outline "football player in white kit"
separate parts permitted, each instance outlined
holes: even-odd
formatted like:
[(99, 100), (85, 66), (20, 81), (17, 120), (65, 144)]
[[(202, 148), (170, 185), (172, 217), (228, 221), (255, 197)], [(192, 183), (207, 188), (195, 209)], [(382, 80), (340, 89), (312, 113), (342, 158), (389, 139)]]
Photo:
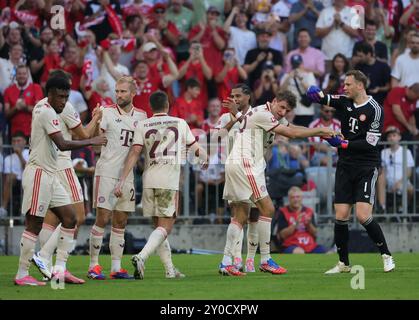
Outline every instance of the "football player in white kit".
[(87, 276), (91, 279), (104, 280), (105, 276), (99, 263), (99, 255), (103, 240), (104, 230), (110, 219), (112, 220), (112, 226), (109, 246), (112, 260), (110, 279), (133, 279), (126, 270), (121, 268), (121, 260), (125, 244), (124, 235), (129, 213), (135, 212), (135, 196), (134, 177), (132, 169), (128, 177), (121, 197), (115, 197), (113, 191), (119, 180), (124, 162), (132, 144), (135, 129), (146, 117), (146, 113), (142, 110), (135, 108), (132, 103), (133, 99), (136, 94), (136, 84), (134, 78), (127, 76), (122, 76), (116, 83), (115, 87), (117, 103), (103, 109), (103, 113), (100, 128), (103, 134), (108, 140), (107, 146), (102, 147), (100, 157), (96, 165), (93, 192), (93, 205), (96, 209), (96, 220), (91, 230), (90, 239), (90, 263)]
[[(70, 251), (74, 250), (76, 242), (78, 228), (84, 223), (85, 219), (84, 197), (80, 183), (73, 167), (70, 150), (58, 153), (58, 160), (57, 165), (58, 167), (57, 176), (70, 197), (71, 202), (76, 210), (77, 220), (76, 230), (72, 247)], [(67, 101), (63, 111), (59, 114), (63, 136), (67, 140), (72, 140), (73, 135), (79, 139), (86, 139), (93, 136), (100, 122), (102, 113), (98, 105), (93, 111), (92, 119), (86, 127), (83, 127), (78, 113), (70, 102)], [(52, 267), (52, 257), (57, 246), (60, 229), (59, 221), (52, 211), (48, 210), (43, 223), (39, 238), (41, 250), (33, 256), (32, 262), (40, 268), (46, 265), (50, 268)], [(64, 279), (66, 283), (79, 284), (84, 284), (84, 280), (76, 277), (66, 270)], [(69, 77), (69, 74), (62, 70), (55, 70), (50, 74)], [(39, 102), (46, 102), (47, 97)]]
[(226, 244), (223, 259), (219, 267), (219, 272), (224, 275), (240, 276), (245, 275), (234, 266), (232, 258), (234, 254), (235, 247), (239, 241), (243, 226), (247, 221), (250, 208), (250, 201), (254, 202), (260, 213), (256, 228), (258, 232), (261, 257), (261, 262), (259, 269), (264, 272), (269, 272), (273, 274), (282, 274), (288, 272), (271, 258), (270, 252), (271, 221), (275, 209), (271, 199), (267, 193), (264, 170), (265, 169), (264, 150), (270, 132), (283, 135), (292, 139), (313, 136), (331, 137), (339, 134), (328, 128), (317, 128), (311, 129), (300, 127), (292, 127), (282, 124), (277, 120), (283, 118), (287, 112), (295, 106), (296, 98), (291, 92), (278, 92), (273, 102), (253, 108), (245, 115), (240, 112), (236, 103), (229, 103), (230, 112), (234, 115), (232, 122), (240, 121), (239, 131), (235, 137), (233, 147), (227, 158), (225, 167), (226, 179), (224, 191), (224, 199), (231, 202), (232, 214), (234, 218), (228, 227)]
[(34, 286), (45, 285), (45, 282), (40, 282), (29, 275), (29, 269), (34, 252), (36, 243), (47, 209), (50, 209), (57, 216), (61, 223), (59, 238), (57, 248), (56, 262), (52, 271), (48, 268), (38, 268), (44, 276), (50, 279), (54, 276), (64, 276), (69, 251), (72, 245), (76, 223), (76, 216), (74, 207), (71, 203), (70, 197), (61, 184), (56, 174), (58, 168), (57, 164), (58, 152), (76, 149), (91, 145), (105, 145), (107, 141), (106, 137), (95, 137), (90, 139), (75, 141), (65, 140), (61, 131), (60, 120), (58, 116), (63, 110), (68, 99), (70, 90), (70, 83), (69, 78), (55, 75), (48, 78), (46, 85), (46, 93), (48, 98), (36, 104), (32, 114), (32, 123), (29, 161), (23, 173), (22, 185), (23, 189), (22, 214), (26, 214), (25, 225), (25, 230), (22, 235), (20, 246), (21, 250), (18, 271), (14, 281), (15, 285), (29, 285)]
[[(207, 167), (207, 155), (199, 146), (186, 121), (182, 119), (169, 116), (169, 103), (167, 95), (161, 91), (156, 91), (150, 97), (150, 103), (153, 113), (152, 117), (140, 123), (137, 127), (134, 134), (134, 141), (128, 156), (118, 184), (114, 192), (117, 197), (122, 197), (127, 177), (132, 170), (142, 150), (145, 150), (145, 168), (143, 174), (143, 187), (142, 202), (144, 216), (149, 216), (153, 218), (155, 228), (141, 252), (131, 258), (135, 268), (134, 275), (136, 279), (144, 279), (145, 262), (151, 254), (168, 244), (167, 237), (171, 231), (176, 218), (178, 203), (178, 197), (181, 163), (187, 147), (195, 156), (200, 158), (202, 166)], [(171, 261), (171, 256), (166, 256), (167, 263), (163, 261), (166, 269), (166, 277), (171, 278), (176, 277), (176, 271)]]

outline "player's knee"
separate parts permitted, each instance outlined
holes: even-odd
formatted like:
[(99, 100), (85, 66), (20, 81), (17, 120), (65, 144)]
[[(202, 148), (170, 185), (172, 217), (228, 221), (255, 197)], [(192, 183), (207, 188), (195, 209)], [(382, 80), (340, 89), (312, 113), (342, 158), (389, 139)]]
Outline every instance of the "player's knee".
[(85, 216), (78, 216), (77, 219), (77, 226), (80, 226), (84, 224), (86, 219)]
[(61, 222), (63, 227), (68, 229), (72, 229), (76, 227), (77, 221), (76, 217), (73, 211), (73, 214), (69, 214), (64, 216)]

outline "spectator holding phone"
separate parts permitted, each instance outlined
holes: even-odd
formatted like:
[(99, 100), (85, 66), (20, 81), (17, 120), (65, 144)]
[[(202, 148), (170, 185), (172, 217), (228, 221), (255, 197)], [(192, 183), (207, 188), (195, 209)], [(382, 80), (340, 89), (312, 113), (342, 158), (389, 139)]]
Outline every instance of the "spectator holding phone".
[[(215, 80), (218, 85), (218, 96), (222, 101), (228, 98), (233, 87), (238, 83), (247, 80), (247, 74), (245, 70), (239, 65), (233, 48), (228, 48), (224, 51), (223, 60), (224, 66), (220, 73), (216, 74)], [(228, 112), (228, 110), (223, 110), (224, 112)]]

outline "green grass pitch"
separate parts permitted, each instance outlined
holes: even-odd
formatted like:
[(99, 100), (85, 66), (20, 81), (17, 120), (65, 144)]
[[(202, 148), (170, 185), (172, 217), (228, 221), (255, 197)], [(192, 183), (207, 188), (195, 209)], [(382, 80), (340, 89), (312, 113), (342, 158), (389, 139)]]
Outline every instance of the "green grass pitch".
[[(165, 279), (164, 270), (157, 256), (153, 256), (146, 262), (145, 280), (111, 280), (99, 281), (87, 280), (85, 285), (66, 285), (64, 290), (54, 290), (48, 285), (44, 287), (19, 287), (14, 285), (12, 281), (17, 270), (18, 256), (0, 256), (0, 300), (19, 299), (102, 299), (175, 300), (241, 300), (320, 299), (419, 299), (419, 254), (395, 254), (396, 272), (383, 273), (381, 257), (377, 254), (351, 254), (351, 265), (362, 265), (365, 270), (365, 289), (351, 289), (351, 280), (356, 274), (325, 275), (322, 273), (337, 262), (337, 255), (284, 255), (272, 254), (275, 259), (288, 269), (289, 274), (276, 276), (260, 272), (252, 273), (240, 278), (220, 276), (217, 268), (221, 255), (191, 255), (181, 254), (173, 255), (174, 264), (188, 276), (182, 279)], [(67, 267), (76, 275), (86, 279), (88, 256), (71, 256)], [(110, 256), (101, 256), (100, 261), (107, 275), (109, 274)], [(132, 273), (133, 268), (130, 262), (130, 256), (124, 256), (122, 265)], [(37, 278), (42, 279), (35, 267), (31, 266), (30, 273)]]

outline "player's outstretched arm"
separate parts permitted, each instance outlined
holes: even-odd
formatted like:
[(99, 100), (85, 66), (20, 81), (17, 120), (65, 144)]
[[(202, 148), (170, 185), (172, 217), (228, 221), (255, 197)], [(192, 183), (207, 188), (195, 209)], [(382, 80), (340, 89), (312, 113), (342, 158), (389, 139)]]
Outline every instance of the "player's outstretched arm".
[(301, 138), (305, 138), (314, 136), (318, 136), (326, 138), (330, 138), (340, 134), (327, 127), (319, 128), (292, 127), (288, 127), (283, 125), (279, 125), (272, 130), (278, 134), (285, 136), (291, 139)]
[(102, 146), (106, 145), (107, 141), (107, 138), (103, 136), (99, 136), (92, 138), (88, 139), (71, 141), (65, 140), (61, 132), (58, 132), (51, 134), (50, 137), (56, 145), (60, 151), (65, 151), (77, 149), (82, 148), (88, 146)]
[(117, 198), (122, 196), (122, 192), (123, 186), (127, 177), (134, 167), (141, 152), (143, 146), (139, 145), (132, 145), (125, 161), (124, 165), (119, 181), (114, 190), (114, 194)]
[(307, 96), (312, 102), (330, 106), (335, 108), (339, 108), (345, 106), (345, 103), (347, 103), (349, 99), (346, 96), (342, 95), (336, 95), (324, 94), (324, 93), (319, 87), (315, 86), (310, 86), (306, 93)]

